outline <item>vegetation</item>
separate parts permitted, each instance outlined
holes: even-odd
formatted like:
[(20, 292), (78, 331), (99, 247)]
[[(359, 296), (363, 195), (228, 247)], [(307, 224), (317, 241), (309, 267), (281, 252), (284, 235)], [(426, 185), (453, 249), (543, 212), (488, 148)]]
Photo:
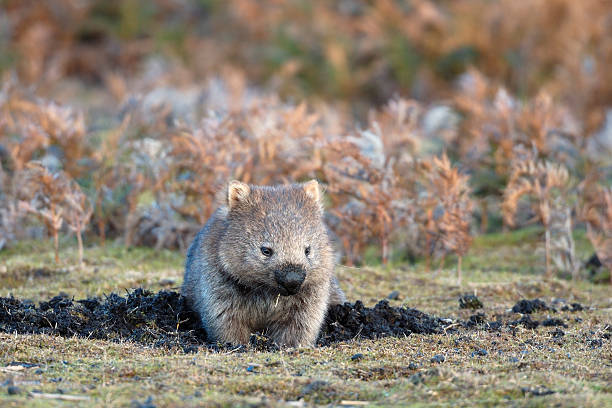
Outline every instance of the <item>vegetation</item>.
[[(7, 39), (1, 51), (8, 55), (0, 101), (0, 151), (2, 155), (0, 206), (0, 246), (37, 235), (36, 228), (17, 228), (36, 214), (53, 237), (62, 227), (90, 240), (122, 237), (125, 244), (184, 249), (216, 206), (216, 194), (230, 178), (262, 184), (318, 179), (327, 186), (329, 224), (337, 236), (346, 264), (362, 264), (365, 249), (375, 244), (384, 264), (398, 248), (412, 259), (454, 252), (462, 258), (475, 231), (498, 231), (503, 225), (520, 228), (533, 218), (546, 227), (547, 272), (584, 276), (571, 239), (571, 229), (587, 225), (599, 258), (606, 258), (610, 210), (594, 190), (611, 184), (610, 125), (607, 119), (609, 84), (604, 74), (610, 52), (606, 9), (597, 0), (578, 6), (568, 0), (546, 2), (408, 1), (286, 2), (154, 2), (5, 2)], [(568, 181), (549, 185), (551, 168), (546, 162), (557, 164)], [(49, 174), (33, 186), (35, 167)], [(29, 194), (15, 187), (24, 179), (29, 180)], [(528, 182), (520, 168), (538, 170)], [(522, 196), (535, 199), (534, 206), (523, 205)], [(585, 26), (585, 15), (594, 16)]]
[[(4, 385), (0, 392), (3, 406), (66, 404), (61, 398), (79, 397), (85, 400), (75, 402), (87, 406), (126, 405), (149, 402), (155, 406), (236, 405), (280, 406), (301, 399), (307, 404), (339, 404), (343, 401), (371, 402), (376, 405), (402, 404), (487, 406), (512, 403), (527, 406), (608, 406), (612, 400), (609, 363), (610, 351), (610, 304), (609, 287), (581, 281), (574, 284), (564, 280), (540, 281), (545, 266), (534, 262), (533, 244), (541, 240), (544, 231), (538, 227), (497, 236), (478, 237), (464, 260), (463, 289), (457, 285), (454, 267), (444, 267), (435, 275), (426, 269), (425, 261), (414, 266), (396, 265), (338, 269), (339, 279), (350, 300), (361, 299), (369, 306), (397, 290), (391, 305), (407, 305), (438, 316), (469, 321), (470, 316), (484, 313), (486, 320), (494, 321), (499, 314), (518, 320), (522, 314), (508, 312), (520, 298), (540, 298), (559, 311), (542, 310), (530, 315), (534, 320), (559, 319), (567, 326), (528, 328), (523, 325), (496, 330), (449, 328), (446, 334), (413, 334), (403, 338), (357, 339), (328, 346), (276, 352), (247, 351), (219, 352), (201, 348), (195, 355), (180, 348), (165, 349), (130, 343), (44, 335), (0, 334), (0, 380)], [(42, 242), (21, 242), (5, 253), (0, 270), (1, 296), (46, 300), (62, 291), (76, 299), (115, 292), (125, 296), (124, 290), (140, 286), (154, 290), (177, 288), (183, 275), (181, 254), (175, 251), (138, 248), (127, 250), (116, 242), (108, 242), (105, 250), (97, 246), (85, 249), (85, 266), (80, 270), (69, 265), (78, 258), (76, 248), (67, 250), (62, 266), (54, 267), (52, 250)], [(466, 292), (477, 295), (484, 305), (482, 310), (459, 309), (458, 297)], [(575, 236), (578, 257), (585, 257), (593, 250), (583, 233)], [(581, 311), (563, 311), (563, 306), (578, 302), (587, 308)], [(8, 386), (17, 387), (17, 395), (8, 395)], [(431, 361), (437, 355), (445, 356), (443, 362)]]
[[(355, 341), (311, 349), (223, 354), (202, 348), (196, 355), (133, 344), (0, 333), (0, 380), (22, 389), (15, 396), (0, 392), (7, 404), (46, 404), (60, 394), (86, 396), (82, 404), (196, 405), (202, 403), (273, 405), (302, 398), (309, 404), (355, 400), (384, 403), (563, 405), (610, 405), (609, 340), (612, 255), (612, 41), (612, 9), (600, 0), (345, 0), (341, 1), (51, 0), (3, 0), (0, 9), (0, 294), (40, 302), (63, 292), (78, 299), (141, 287), (154, 290), (180, 287), (184, 254), (193, 237), (218, 205), (218, 194), (231, 178), (257, 184), (301, 182), (315, 177), (325, 188), (326, 221), (339, 254), (339, 279), (349, 298), (372, 305), (396, 291), (390, 302), (417, 308), (434, 315), (468, 322), (473, 311), (457, 310), (457, 297), (470, 292), (485, 302), (485, 315), (513, 317), (508, 308), (522, 298), (577, 301), (593, 308), (562, 314), (564, 336), (548, 328), (462, 332)], [(41, 365), (29, 368), (9, 363), (22, 361)], [(445, 363), (430, 362), (435, 355), (445, 355)], [(30, 396), (33, 389), (57, 396)], [(549, 317), (550, 311), (540, 311), (534, 319)]]

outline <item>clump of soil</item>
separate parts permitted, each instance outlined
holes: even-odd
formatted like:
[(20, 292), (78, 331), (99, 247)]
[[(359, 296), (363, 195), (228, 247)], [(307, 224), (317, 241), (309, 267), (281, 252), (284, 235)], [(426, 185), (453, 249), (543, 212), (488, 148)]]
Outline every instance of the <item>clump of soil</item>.
[(524, 299), (518, 302), (513, 306), (512, 311), (513, 313), (530, 314), (542, 310), (550, 310), (546, 303), (539, 299), (528, 300)]
[[(249, 350), (272, 351), (278, 350), (278, 346), (264, 334), (254, 334), (247, 345), (211, 344), (207, 342), (206, 332), (201, 328), (198, 316), (186, 306), (184, 298), (177, 292), (163, 290), (156, 293), (137, 288), (123, 296), (112, 294), (103, 298), (91, 298), (76, 301), (65, 295), (59, 295), (36, 306), (32, 301), (0, 297), (0, 332), (27, 334), (47, 334), (68, 337), (74, 336), (115, 341), (129, 341), (156, 347), (181, 348), (185, 352), (195, 352), (202, 346), (215, 350), (245, 351)], [(358, 338), (374, 339), (387, 336), (403, 337), (412, 334), (431, 334), (461, 329), (470, 330), (500, 330), (507, 327), (514, 331), (518, 325), (535, 330), (538, 326), (557, 327), (568, 327), (562, 320), (549, 318), (542, 321), (533, 320), (529, 314), (538, 310), (551, 310), (543, 301), (537, 300), (520, 300), (511, 311), (525, 314), (519, 319), (502, 321), (499, 315), (495, 321), (489, 321), (484, 313), (476, 313), (464, 322), (441, 319), (411, 308), (390, 306), (388, 300), (383, 300), (370, 309), (360, 301), (330, 307), (317, 342), (318, 346), (327, 346), (340, 341), (348, 341)], [(582, 305), (574, 304), (571, 310), (581, 310)]]
[(515, 321), (511, 321), (507, 323), (510, 327), (514, 327), (519, 325), (523, 325), (525, 328), (530, 329), (535, 329), (540, 325), (540, 321), (534, 320), (528, 315), (524, 315), (519, 319)]
[(186, 346), (203, 343), (206, 339), (205, 331), (198, 329), (196, 316), (185, 307), (184, 300), (177, 292), (161, 291), (155, 294), (141, 289), (136, 289), (123, 297), (113, 293), (102, 301), (93, 298), (75, 301), (64, 295), (57, 296), (46, 302), (41, 302), (38, 308), (33, 303), (12, 298), (0, 298), (0, 331), (30, 334), (51, 334), (67, 337), (76, 336), (108, 340), (126, 340), (154, 346)]
[(475, 314), (474, 314), (469, 317), (468, 321), (464, 322), (464, 326), (467, 328), (473, 328), (473, 327), (487, 323), (486, 316), (484, 313), (480, 312)]
[(560, 309), (563, 311), (568, 311), (573, 312), (582, 311), (585, 309), (583, 305), (579, 303), (571, 303), (571, 305), (565, 305)]
[(542, 321), (542, 325), (546, 327), (559, 326), (566, 328), (568, 327), (561, 319), (555, 318), (548, 318)]
[[(69, 337), (75, 336), (116, 341), (130, 341), (157, 347), (180, 347), (186, 352), (197, 351), (199, 346), (205, 345), (214, 349), (226, 349), (235, 346), (208, 344), (205, 331), (199, 327), (199, 318), (186, 305), (182, 296), (176, 292), (163, 290), (157, 293), (137, 289), (130, 292), (124, 297), (113, 293), (103, 299), (91, 298), (76, 301), (62, 294), (37, 305), (29, 301), (23, 301), (13, 297), (5, 298), (0, 297), (0, 331), (10, 333), (33, 334), (48, 334)], [(334, 306), (330, 309), (325, 323), (322, 328), (318, 345), (328, 345), (334, 342), (350, 340), (358, 336), (370, 339), (385, 336), (401, 336), (416, 333), (426, 334), (439, 332), (442, 326), (440, 320), (414, 309), (389, 306), (385, 299), (372, 308), (365, 307), (362, 302)], [(253, 335), (247, 348), (272, 351), (279, 348), (265, 335)], [(246, 349), (243, 345), (238, 349)]]
[(439, 333), (444, 325), (441, 320), (414, 309), (402, 307), (391, 307), (387, 300), (382, 300), (373, 308), (365, 307), (360, 300), (352, 304), (348, 303), (332, 306), (329, 310), (318, 341), (318, 345), (328, 345), (335, 342), (346, 341), (359, 337), (371, 339), (387, 336), (404, 336), (412, 333), (427, 334)]
[(459, 307), (462, 309), (470, 309), (474, 310), (478, 309), (483, 308), (483, 304), (477, 296), (470, 294), (463, 294), (459, 299)]

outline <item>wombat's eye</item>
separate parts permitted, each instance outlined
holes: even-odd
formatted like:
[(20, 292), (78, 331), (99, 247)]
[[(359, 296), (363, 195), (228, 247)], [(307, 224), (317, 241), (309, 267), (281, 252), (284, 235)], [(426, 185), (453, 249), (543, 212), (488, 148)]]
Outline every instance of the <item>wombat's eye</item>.
[(306, 247), (304, 252), (306, 256), (309, 256), (311, 251), (311, 247), (309, 246)]
[(273, 251), (271, 248), (262, 246), (260, 249), (262, 254), (267, 257), (271, 257), (273, 253)]

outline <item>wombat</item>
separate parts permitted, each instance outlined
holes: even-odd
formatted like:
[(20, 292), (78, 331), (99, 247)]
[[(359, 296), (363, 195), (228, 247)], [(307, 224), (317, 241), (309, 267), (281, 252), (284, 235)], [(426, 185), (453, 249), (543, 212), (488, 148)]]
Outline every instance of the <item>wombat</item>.
[(302, 346), (314, 344), (328, 308), (332, 304), (344, 303), (345, 297), (333, 274), (334, 254), (323, 219), (322, 198), (318, 182), (313, 180), (306, 183), (283, 186), (256, 186), (233, 181), (228, 185), (226, 203), (215, 212), (197, 235), (187, 254), (182, 293), (190, 305), (199, 315), (210, 340), (214, 341), (246, 344), (253, 332), (265, 333), (280, 346)]

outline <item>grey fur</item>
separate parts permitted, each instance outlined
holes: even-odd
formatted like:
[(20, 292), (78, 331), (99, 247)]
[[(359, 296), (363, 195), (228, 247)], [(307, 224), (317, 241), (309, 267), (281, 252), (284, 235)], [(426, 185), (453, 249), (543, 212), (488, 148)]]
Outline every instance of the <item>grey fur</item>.
[[(298, 185), (267, 187), (232, 182), (228, 189), (228, 203), (217, 210), (198, 234), (188, 251), (182, 293), (200, 317), (209, 337), (219, 342), (247, 343), (252, 332), (260, 331), (268, 335), (278, 344), (284, 346), (311, 345), (315, 342), (329, 304), (344, 303), (345, 297), (333, 275), (334, 255), (322, 217), (323, 214), (317, 182)], [(295, 295), (283, 296), (277, 275), (287, 268), (294, 270), (306, 270), (306, 278)], [(273, 255), (269, 257), (262, 255), (261, 246), (273, 248)], [(311, 246), (309, 255), (304, 254), (306, 246)]]

